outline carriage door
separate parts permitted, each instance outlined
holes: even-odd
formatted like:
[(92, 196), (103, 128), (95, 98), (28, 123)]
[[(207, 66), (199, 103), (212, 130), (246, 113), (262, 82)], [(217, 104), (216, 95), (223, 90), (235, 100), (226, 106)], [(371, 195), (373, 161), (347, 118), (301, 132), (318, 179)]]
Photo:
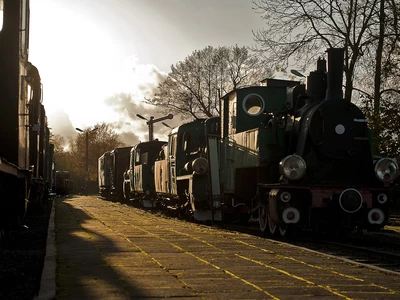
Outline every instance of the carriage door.
[(177, 191), (176, 172), (176, 164), (177, 138), (177, 134), (173, 134), (175, 135), (170, 135), (169, 146), (168, 144), (169, 150), (169, 159), (168, 157), (169, 163), (169, 170), (170, 174), (169, 178), (170, 182), (170, 190), (171, 194), (176, 195), (177, 195)]

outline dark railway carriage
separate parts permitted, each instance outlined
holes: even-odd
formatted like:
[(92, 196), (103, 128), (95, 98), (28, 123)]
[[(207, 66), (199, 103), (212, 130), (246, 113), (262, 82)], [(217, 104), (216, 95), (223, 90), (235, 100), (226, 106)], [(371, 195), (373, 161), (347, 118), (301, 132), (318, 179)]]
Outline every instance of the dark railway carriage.
[(162, 150), (162, 146), (168, 142), (162, 141), (154, 140), (151, 141), (140, 143), (133, 147), (130, 152), (130, 160), (129, 169), (126, 176), (127, 179), (125, 188), (127, 191), (126, 196), (127, 200), (130, 200), (134, 202), (140, 202), (145, 208), (154, 208), (157, 204), (154, 181), (154, 167), (155, 161), (159, 154)]
[(2, 16), (0, 23), (0, 143), (0, 228), (1, 235), (10, 226), (21, 223), (30, 201), (32, 206), (41, 204), (49, 184), (47, 174), (52, 172), (48, 169), (52, 166), (47, 160), (52, 156), (48, 154), (50, 148), (49, 139), (49, 132), (47, 126), (45, 112), (41, 102), (42, 98), (40, 77), (38, 71), (28, 60), (29, 32), (29, 0), (24, 0), (14, 1), (0, 1), (0, 8)]
[(211, 174), (208, 161), (209, 161), (208, 152), (206, 151), (209, 136), (219, 136), (220, 128), (220, 118), (216, 117), (205, 120), (200, 119), (182, 125), (172, 130), (169, 136), (168, 146), (163, 147), (160, 160), (155, 162), (155, 173), (154, 171), (156, 189), (159, 199), (169, 208), (187, 214), (193, 215), (194, 219), (199, 220), (222, 220), (221, 211), (219, 205), (215, 210), (212, 204), (212, 192), (211, 187), (212, 177), (218, 179), (219, 174)]
[(30, 64), (29, 65), (28, 75), (30, 83), (29, 100), (28, 104), (29, 114), (29, 163), (32, 174), (32, 184), (30, 192), (30, 205), (34, 205), (38, 206), (42, 205), (43, 198), (47, 192), (49, 188), (50, 179), (48, 174), (51, 170), (51, 166), (49, 166), (48, 161), (53, 155), (49, 156), (50, 146), (49, 142), (50, 134), (49, 128), (47, 126), (47, 119), (44, 106), (42, 104), (42, 89), (40, 76), (36, 67)]
[(98, 160), (98, 178), (99, 192), (100, 196), (101, 196), (107, 199), (109, 198), (111, 187), (111, 169), (113, 164), (112, 159), (112, 157), (110, 152), (105, 152)]
[(124, 172), (126, 172), (129, 166), (130, 152), (132, 146), (128, 147), (117, 148), (111, 151), (110, 156), (111, 154), (111, 170), (110, 174), (111, 184), (110, 195), (110, 199), (114, 201), (124, 201), (124, 193), (123, 189), (124, 181)]
[(366, 118), (357, 106), (343, 98), (342, 90), (343, 68), (343, 49), (328, 49), (328, 72), (326, 72), (326, 60), (318, 60), (317, 71), (311, 72), (307, 79), (307, 92), (303, 93), (304, 87), (298, 85), (276, 86), (272, 85), (261, 87), (253, 87), (236, 90), (223, 97), (222, 127), (223, 131), (223, 149), (221, 159), (221, 180), (225, 196), (225, 203), (232, 207), (240, 205), (247, 207), (252, 214), (258, 210), (261, 231), (284, 234), (297, 227), (326, 228), (337, 230), (350, 230), (356, 228), (379, 229), (385, 225), (388, 217), (388, 205), (390, 201), (390, 186), (396, 175), (398, 167), (395, 161), (387, 158), (375, 159), (371, 152), (371, 142)]
[(54, 190), (57, 195), (68, 195), (73, 192), (72, 191), (73, 186), (73, 182), (70, 178), (70, 174), (69, 171), (61, 171), (59, 170), (55, 172), (55, 185)]

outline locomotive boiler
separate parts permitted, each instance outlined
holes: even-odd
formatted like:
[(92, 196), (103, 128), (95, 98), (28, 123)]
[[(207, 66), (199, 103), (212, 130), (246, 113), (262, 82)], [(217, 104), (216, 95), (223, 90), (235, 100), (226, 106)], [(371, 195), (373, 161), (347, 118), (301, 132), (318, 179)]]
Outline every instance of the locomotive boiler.
[(356, 228), (379, 229), (385, 225), (388, 217), (388, 205), (390, 201), (390, 186), (396, 175), (398, 168), (396, 162), (388, 158), (375, 158), (371, 151), (371, 136), (365, 116), (358, 107), (347, 99), (343, 99), (342, 87), (343, 73), (343, 49), (328, 49), (328, 71), (324, 59), (318, 60), (316, 71), (309, 74), (306, 87), (289, 82), (271, 80), (269, 85), (237, 89), (223, 97), (222, 127), (221, 180), (224, 192), (224, 203), (228, 208), (239, 207), (245, 208), (253, 215), (258, 212), (259, 223), (261, 231), (284, 235), (289, 231), (298, 227), (350, 230)]

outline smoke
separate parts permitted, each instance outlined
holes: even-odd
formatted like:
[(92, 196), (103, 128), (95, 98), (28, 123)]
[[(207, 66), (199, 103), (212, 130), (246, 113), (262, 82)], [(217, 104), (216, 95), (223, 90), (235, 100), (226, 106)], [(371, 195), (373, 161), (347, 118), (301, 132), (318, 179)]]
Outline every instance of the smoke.
[(47, 115), (48, 121), (49, 126), (52, 133), (60, 135), (64, 137), (71, 137), (76, 135), (77, 133), (68, 115), (63, 111), (58, 110), (54, 112)]

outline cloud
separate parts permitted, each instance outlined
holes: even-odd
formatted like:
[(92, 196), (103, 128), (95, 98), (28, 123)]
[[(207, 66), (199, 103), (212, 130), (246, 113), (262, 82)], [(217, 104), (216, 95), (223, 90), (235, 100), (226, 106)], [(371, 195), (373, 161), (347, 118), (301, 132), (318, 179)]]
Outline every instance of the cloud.
[[(137, 116), (137, 113), (148, 120), (153, 116), (155, 119), (165, 116), (157, 111), (157, 107), (145, 103), (135, 102), (133, 99), (132, 95), (124, 93), (120, 93), (106, 99), (105, 103), (109, 106), (120, 116), (119, 120), (112, 123), (111, 126), (123, 137), (130, 141), (135, 140), (134, 136), (136, 136), (139, 141), (148, 141), (148, 126), (146, 120), (143, 119)], [(154, 137), (162, 140), (166, 140), (167, 136), (171, 129), (159, 123), (154, 123)], [(170, 119), (164, 122), (169, 123)]]
[(133, 146), (139, 143), (140, 141), (139, 137), (137, 136), (132, 132), (122, 132), (121, 134), (120, 132), (120, 137), (123, 142), (128, 145)]

